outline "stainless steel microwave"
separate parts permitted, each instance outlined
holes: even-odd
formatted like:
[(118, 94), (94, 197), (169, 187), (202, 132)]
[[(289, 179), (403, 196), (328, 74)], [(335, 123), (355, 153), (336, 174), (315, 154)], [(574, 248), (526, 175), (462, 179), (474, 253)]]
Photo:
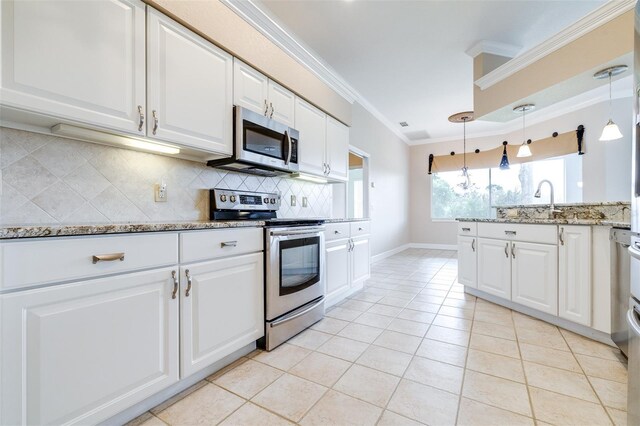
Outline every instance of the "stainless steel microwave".
[(210, 166), (232, 171), (268, 176), (274, 176), (298, 172), (299, 168), (298, 161), (298, 153), (299, 131), (260, 114), (242, 107), (234, 106), (234, 144), (232, 157), (221, 159), (212, 160), (206, 163)]

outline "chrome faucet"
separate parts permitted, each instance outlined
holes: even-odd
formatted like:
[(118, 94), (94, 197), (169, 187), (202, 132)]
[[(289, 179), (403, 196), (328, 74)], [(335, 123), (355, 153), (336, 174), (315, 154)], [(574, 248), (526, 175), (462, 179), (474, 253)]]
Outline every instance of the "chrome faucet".
[(550, 189), (550, 203), (549, 218), (553, 218), (555, 213), (559, 213), (562, 211), (555, 209), (554, 198), (554, 188), (552, 182), (546, 179), (540, 182), (538, 186), (537, 190), (534, 195), (535, 198), (540, 198), (541, 196), (541, 188), (543, 183), (547, 183), (549, 185)]

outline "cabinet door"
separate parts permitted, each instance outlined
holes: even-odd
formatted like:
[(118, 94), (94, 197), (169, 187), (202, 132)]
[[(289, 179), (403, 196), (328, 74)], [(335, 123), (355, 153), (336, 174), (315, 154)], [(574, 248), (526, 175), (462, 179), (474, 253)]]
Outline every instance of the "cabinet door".
[(269, 81), (266, 76), (237, 59), (234, 59), (234, 104), (248, 109), (263, 115), (266, 115), (268, 108), (268, 85)]
[(326, 145), (326, 161), (329, 166), (329, 177), (335, 180), (342, 180), (346, 181), (348, 178), (348, 164), (349, 142), (349, 128), (331, 117), (327, 116)]
[(327, 242), (325, 246), (325, 265), (326, 307), (332, 306), (342, 300), (346, 295), (350, 288), (350, 274), (349, 251), (350, 244), (347, 238), (338, 240)]
[(458, 239), (458, 282), (464, 285), (476, 288), (477, 286), (477, 256), (476, 254), (477, 242), (475, 237), (459, 236)]
[(504, 240), (500, 240), (477, 238), (478, 252), (478, 289), (503, 298), (509, 300), (511, 299), (511, 273), (510, 248), (510, 242)]
[[(263, 253), (261, 252), (181, 267), (181, 377), (186, 377), (206, 367), (263, 336), (265, 320), (264, 312)], [(190, 281), (191, 286), (188, 297), (186, 292)]]
[(7, 294), (0, 296), (1, 323), (0, 356), (2, 368), (0, 424), (96, 424), (139, 402), (178, 381), (178, 299), (172, 299), (172, 268), (161, 269)]
[(363, 281), (370, 277), (370, 241), (368, 236), (364, 237), (352, 238), (352, 281), (351, 286), (362, 285)]
[(138, 0), (89, 1), (66, 1), (52, 0), (43, 2), (31, 1), (4, 1), (0, 3), (2, 49), (2, 61), (0, 99), (2, 104), (83, 123), (136, 134), (144, 134), (144, 127), (140, 131), (138, 106), (144, 112), (145, 106), (145, 4)]
[(513, 242), (511, 247), (512, 265), (512, 301), (553, 315), (558, 315), (558, 251), (557, 246), (552, 245), (517, 242)]
[(300, 133), (299, 148), (299, 168), (301, 172), (324, 176), (326, 123), (326, 114), (301, 99), (296, 98), (295, 109), (296, 128)]
[(294, 127), (295, 122), (294, 118), (295, 114), (295, 95), (291, 92), (273, 81), (269, 80), (268, 89), (268, 96), (269, 108), (271, 118), (290, 127)]
[(591, 279), (591, 226), (561, 226), (559, 237), (559, 262), (558, 266), (559, 272), (559, 316), (563, 318), (591, 327), (592, 296)]
[(166, 141), (188, 145), (195, 148), (220, 154), (232, 154), (233, 61), (232, 56), (153, 9), (148, 8), (148, 81), (147, 136)]

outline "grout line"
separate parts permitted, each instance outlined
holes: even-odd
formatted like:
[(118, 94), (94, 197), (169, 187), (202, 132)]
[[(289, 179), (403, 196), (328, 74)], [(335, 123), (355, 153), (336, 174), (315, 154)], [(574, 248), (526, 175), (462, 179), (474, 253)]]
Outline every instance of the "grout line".
[(525, 386), (527, 393), (528, 398), (533, 420), (536, 425), (538, 424), (538, 420), (536, 416), (535, 409), (532, 399), (530, 388), (526, 371), (524, 366), (524, 362), (520, 345), (520, 341), (518, 337), (518, 330), (513, 316), (513, 312), (511, 309), (511, 320), (513, 325), (514, 331), (516, 338), (516, 343), (518, 351), (520, 358), (520, 363), (522, 370), (525, 382)]

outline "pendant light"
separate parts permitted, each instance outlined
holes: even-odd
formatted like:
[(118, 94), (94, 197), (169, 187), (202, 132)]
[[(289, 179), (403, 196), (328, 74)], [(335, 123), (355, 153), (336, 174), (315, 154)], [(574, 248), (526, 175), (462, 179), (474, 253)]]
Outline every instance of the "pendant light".
[(518, 151), (517, 156), (519, 158), (528, 157), (533, 156), (529, 145), (532, 141), (526, 139), (526, 135), (525, 130), (526, 129), (525, 122), (525, 116), (526, 112), (533, 110), (536, 106), (533, 104), (525, 104), (517, 106), (512, 110), (516, 113), (522, 113), (523, 129), (523, 141)]
[(509, 142), (505, 141), (503, 143), (504, 149), (503, 147), (503, 152), (500, 164), (499, 163), (499, 168), (502, 170), (509, 170), (510, 168), (509, 162), (508, 159), (507, 152), (506, 148), (508, 143)]
[(620, 74), (626, 71), (628, 67), (625, 65), (617, 65), (599, 71), (593, 75), (595, 79), (602, 79), (609, 78), (609, 108), (610, 112), (609, 117), (610, 117), (601, 134), (600, 141), (610, 141), (622, 138), (623, 136), (618, 127), (613, 121), (611, 117), (612, 115), (612, 77)]
[(455, 123), (463, 123), (463, 166), (461, 172), (462, 182), (457, 185), (464, 190), (468, 190), (471, 186), (471, 182), (470, 177), (466, 163), (466, 123), (474, 120), (473, 111), (466, 111), (451, 115), (448, 119), (449, 121)]

